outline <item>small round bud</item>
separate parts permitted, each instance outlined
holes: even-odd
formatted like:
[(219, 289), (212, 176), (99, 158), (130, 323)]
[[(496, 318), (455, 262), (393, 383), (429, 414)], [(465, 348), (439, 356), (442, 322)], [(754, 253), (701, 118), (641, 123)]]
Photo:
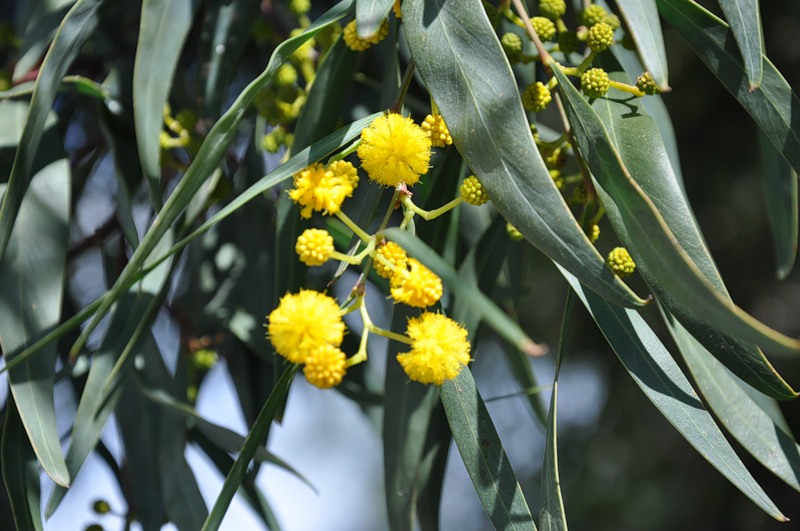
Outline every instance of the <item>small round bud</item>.
[(452, 145), (452, 138), (446, 125), (441, 115), (437, 114), (428, 114), (420, 125), (420, 126), (430, 138), (432, 146), (443, 148), (449, 145)]
[[(408, 258), (406, 253), (401, 246), (394, 242), (390, 241), (378, 247), (377, 254), (384, 259), (390, 264), (396, 268), (405, 270), (407, 264)], [(392, 268), (392, 267), (376, 257), (374, 264), (377, 274), (384, 278), (391, 279), (395, 271)]]
[(654, 95), (660, 93), (659, 89), (654, 80), (649, 72), (645, 72), (637, 77), (636, 81), (636, 85), (638, 89), (648, 95)]
[(564, 16), (566, 12), (566, 4), (565, 0), (541, 0), (539, 3), (539, 11), (542, 16), (554, 21)]
[(625, 247), (615, 247), (609, 254), (607, 258), (607, 263), (612, 270), (620, 277), (622, 278), (632, 275), (636, 268), (636, 265)]
[(567, 31), (559, 33), (557, 41), (560, 51), (564, 53), (572, 53), (578, 50), (580, 44), (580, 40), (576, 32), (572, 31)]
[(105, 500), (99, 499), (93, 502), (92, 509), (95, 513), (99, 515), (103, 515), (109, 513), (111, 509), (109, 503)]
[(618, 16), (614, 14), (609, 14), (602, 22), (609, 25), (613, 30), (617, 29), (621, 26), (621, 22)]
[(507, 223), (506, 228), (508, 234), (511, 239), (517, 241), (524, 239), (523, 234), (516, 229), (511, 223)]
[(591, 4), (582, 12), (581, 19), (584, 25), (590, 27), (600, 22), (604, 22), (609, 15), (605, 8), (597, 4)]
[(532, 27), (542, 41), (552, 41), (556, 36), (556, 26), (550, 19), (543, 17), (533, 17), (531, 20)]
[(346, 357), (343, 351), (339, 348), (333, 345), (326, 343), (313, 350), (305, 362), (304, 375), (309, 383), (321, 389), (329, 389), (339, 384), (345, 375), (346, 371)]
[(525, 109), (535, 112), (540, 112), (544, 110), (552, 100), (551, 92), (548, 87), (541, 82), (537, 82), (528, 86), (522, 94), (522, 102)]
[(606, 94), (610, 85), (607, 73), (602, 68), (592, 68), (581, 74), (581, 87), (584, 93), (585, 94), (590, 97), (600, 97)]
[(211, 349), (203, 348), (194, 352), (192, 358), (193, 364), (199, 369), (208, 371), (217, 363), (218, 359), (217, 353)]
[(461, 196), (466, 203), (477, 206), (487, 203), (490, 199), (485, 189), (479, 179), (476, 176), (472, 175), (463, 180), (460, 190)]
[(363, 51), (369, 49), (373, 44), (370, 40), (361, 38), (358, 36), (356, 23), (355, 19), (345, 26), (343, 33), (343, 38), (347, 47), (354, 51)]
[(544, 161), (548, 169), (561, 169), (564, 165), (566, 161), (565, 154), (561, 147), (557, 147), (544, 157)]
[(309, 266), (318, 266), (324, 264), (330, 257), (334, 250), (333, 238), (327, 231), (319, 229), (306, 229), (298, 238), (296, 244), (295, 249), (301, 262)]
[(518, 61), (523, 47), (523, 43), (520, 35), (512, 32), (508, 32), (503, 35), (501, 39), (501, 44), (509, 60), (513, 62)]
[(565, 183), (560, 171), (555, 169), (550, 169), (549, 173), (555, 184), (558, 189), (561, 190), (563, 189)]
[(311, 4), (310, 0), (290, 0), (289, 4), (289, 8), (293, 15), (299, 17), (306, 14), (310, 10)]
[(589, 235), (588, 233), (589, 238), (592, 243), (596, 242), (599, 238), (600, 234), (600, 229), (599, 225), (595, 224), (592, 224), (589, 230)]
[(280, 66), (276, 73), (275, 78), (277, 86), (286, 86), (293, 85), (296, 83), (298, 76), (296, 69), (290, 63), (285, 63)]
[(587, 38), (587, 44), (591, 50), (598, 53), (606, 50), (614, 43), (614, 31), (609, 25), (604, 22), (600, 22), (590, 27)]

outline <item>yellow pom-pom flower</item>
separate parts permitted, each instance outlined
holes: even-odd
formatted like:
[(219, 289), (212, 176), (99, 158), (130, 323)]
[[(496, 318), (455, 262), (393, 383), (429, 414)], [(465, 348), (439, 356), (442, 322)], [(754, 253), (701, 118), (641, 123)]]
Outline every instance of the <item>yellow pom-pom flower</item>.
[[(380, 246), (377, 250), (377, 255), (385, 260), (385, 262), (379, 258), (375, 259), (374, 264), (378, 275), (384, 278), (391, 279), (397, 269), (406, 270), (408, 257), (406, 253), (402, 247), (396, 243), (390, 241)], [(387, 261), (391, 266), (386, 263)]]
[(328, 165), (327, 169), (331, 172), (336, 179), (341, 179), (349, 182), (353, 189), (357, 187), (359, 180), (357, 169), (349, 161), (337, 160)]
[(400, 184), (412, 185), (418, 182), (421, 175), (428, 171), (431, 153), (431, 140), (422, 128), (415, 124), (412, 119), (395, 113), (391, 113), (377, 118), (366, 128), (362, 130), (361, 137), (362, 141), (357, 152), (363, 167), (371, 179), (383, 185), (394, 187)]
[(325, 344), (312, 351), (306, 360), (304, 370), (304, 374), (308, 382), (321, 389), (329, 389), (339, 384), (342, 380), (346, 372), (346, 357), (343, 351), (339, 348), (329, 344)]
[(446, 125), (441, 115), (437, 114), (428, 114), (421, 124), (421, 127), (430, 138), (433, 147), (438, 147), (442, 148), (447, 146), (452, 145), (452, 138)]
[(592, 243), (596, 242), (599, 239), (600, 235), (600, 229), (599, 225), (595, 224), (592, 224), (590, 228), (589, 238)]
[(308, 266), (319, 266), (327, 262), (334, 250), (334, 244), (332, 236), (326, 230), (316, 229), (306, 229), (297, 239), (295, 249), (301, 262)]
[(353, 191), (357, 184), (357, 174), (355, 180), (349, 174), (327, 169), (320, 163), (315, 163), (294, 175), (294, 188), (288, 192), (292, 200), (302, 206), (301, 213), (302, 218), (310, 218), (312, 211), (321, 211), (327, 214), (334, 214), (339, 211), (345, 198), (352, 196)]
[(393, 7), (393, 11), (395, 15), (398, 20), (402, 18), (401, 7), (401, 0), (394, 0)]
[(487, 203), (490, 199), (488, 194), (479, 179), (476, 176), (472, 175), (463, 180), (460, 190), (461, 196), (465, 202), (472, 205), (479, 206)]
[(626, 248), (622, 247), (615, 247), (609, 254), (607, 258), (607, 263), (612, 270), (620, 277), (623, 278), (629, 276), (635, 272), (636, 265)]
[(296, 294), (288, 294), (281, 298), (278, 306), (269, 314), (267, 329), (268, 336), (277, 353), (293, 363), (305, 363), (314, 350), (325, 345), (340, 346), (343, 340), (345, 326), (342, 320), (340, 309), (335, 299), (322, 293), (312, 290), (302, 289)]
[(443, 291), (441, 279), (435, 274), (415, 259), (411, 258), (407, 263), (409, 270), (402, 270), (395, 272), (391, 279), (390, 293), (394, 300), (413, 307), (426, 308), (434, 304), (441, 298)]
[(425, 312), (420, 317), (408, 319), (407, 334), (412, 342), (410, 351), (397, 356), (398, 361), (410, 379), (425, 384), (441, 385), (446, 381), (456, 377), (470, 360), (470, 348), (467, 331), (452, 319), (440, 314)]

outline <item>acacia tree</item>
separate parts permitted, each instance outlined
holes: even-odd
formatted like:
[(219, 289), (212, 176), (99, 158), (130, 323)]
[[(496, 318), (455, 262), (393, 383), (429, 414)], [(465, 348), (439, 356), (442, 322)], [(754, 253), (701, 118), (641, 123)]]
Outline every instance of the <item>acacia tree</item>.
[[(237, 490), (271, 529), (278, 525), (254, 478), (262, 464), (292, 468), (265, 449), (271, 424), (281, 416), (298, 370), (311, 384), (381, 412), (388, 519), (391, 529), (438, 528), (440, 491), (452, 437), (492, 525), (498, 528), (567, 529), (559, 477), (557, 409), (559, 368), (568, 348), (574, 307), (585, 306), (627, 372), (657, 409), (697, 451), (759, 508), (780, 522), (786, 518), (744, 466), (723, 432), (791, 487), (798, 490), (799, 449), (775, 401), (798, 396), (762, 353), (795, 357), (800, 341), (775, 331), (733, 304), (684, 194), (672, 124), (659, 94), (670, 89), (660, 18), (678, 33), (748, 113), (763, 135), (767, 205), (780, 278), (790, 274), (797, 248), (798, 99), (765, 54), (757, 0), (718, 0), (727, 23), (691, 0), (619, 0), (611, 7), (601, 2), (437, 0), (344, 0), (338, 3), (184, 0), (128, 2), (44, 1), (15, 4), (14, 23), (2, 27), (6, 88), (0, 106), (6, 128), (0, 152), (6, 177), (0, 209), (0, 340), (10, 392), (5, 404), (0, 457), (8, 502), (18, 529), (37, 529), (58, 507), (91, 451), (99, 453), (115, 473), (128, 503), (124, 519), (152, 530), (171, 520), (181, 529), (217, 529)], [(486, 352), (509, 366), (546, 436), (538, 508), (526, 501), (468, 365), (486, 349), (477, 334), (501, 338), (505, 354)], [(558, 341), (549, 347), (529, 337), (527, 311), (520, 303), (527, 277), (518, 260), (527, 243), (556, 265), (568, 289)], [(250, 431), (243, 437), (203, 418), (192, 406), (208, 369), (222, 359), (228, 367)], [(226, 477), (220, 494), (208, 511), (184, 455), (188, 443), (196, 444)], [(97, 216), (90, 185), (99, 174), (116, 186), (113, 210), (87, 233), (80, 216)], [(80, 291), (81, 259), (100, 257), (104, 281), (97, 297)], [(385, 381), (374, 381), (363, 369), (375, 356), (375, 335), (389, 338)], [(165, 352), (152, 324), (165, 313), (179, 332), (178, 352)], [(124, 454), (120, 463), (105, 447), (100, 435), (113, 412)], [(54, 385), (67, 380), (78, 398), (77, 412), (64, 412), (54, 404)], [(551, 355), (556, 365), (554, 382), (537, 382), (529, 357)], [(372, 322), (379, 299), (369, 293), (389, 296), (390, 326)], [(56, 425), (57, 411), (72, 421), (65, 452)], [(42, 469), (57, 487), (41, 501), (39, 476)], [(674, 343), (665, 345), (652, 326), (666, 327)]]

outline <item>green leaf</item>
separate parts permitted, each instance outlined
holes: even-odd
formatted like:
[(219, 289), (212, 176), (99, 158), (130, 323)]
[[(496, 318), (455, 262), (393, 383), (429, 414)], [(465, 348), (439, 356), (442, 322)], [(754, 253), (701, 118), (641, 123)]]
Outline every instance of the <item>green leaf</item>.
[(469, 305), (471, 310), (475, 312), (502, 337), (508, 341), (518, 349), (533, 355), (541, 354), (541, 348), (529, 338), (521, 328), (490, 299), (475, 286), (468, 283), (461, 279), (457, 271), (434, 252), (423, 242), (409, 232), (395, 228), (386, 229), (384, 234), (387, 239), (396, 242), (411, 256), (417, 259), (429, 268), (441, 278), (443, 282), (463, 303)]
[(536, 529), (532, 516), (487, 409), (476, 387), (470, 370), (466, 367), (456, 378), (445, 382), (441, 388), (441, 398), (453, 436), (473, 485), (492, 524), (496, 529), (511, 530)]
[[(731, 305), (730, 297), (697, 225), (692, 212), (675, 175), (655, 124), (642, 110), (640, 100), (621, 100), (625, 95), (615, 89), (605, 98), (595, 100), (593, 106), (606, 128), (614, 145), (631, 177), (653, 204), (688, 257), (726, 302)], [(755, 345), (745, 343), (707, 324), (706, 319), (698, 317), (677, 301), (669, 287), (660, 281), (650, 262), (644, 261), (637, 267), (658, 297), (707, 347), (714, 355), (752, 385), (777, 398), (794, 398), (794, 392), (778, 374)], [(636, 247), (618, 210), (611, 209), (607, 212), (621, 239), (627, 244)], [(611, 74), (618, 81), (628, 82), (627, 78), (618, 74)], [(598, 191), (605, 203), (610, 202), (601, 187)]]
[(676, 304), (686, 308), (691, 314), (702, 317), (709, 324), (743, 341), (750, 341), (777, 352), (796, 355), (800, 349), (800, 341), (785, 336), (767, 327), (727, 300), (703, 275), (681, 246), (652, 202), (631, 177), (614, 146), (608, 131), (594, 110), (560, 70), (555, 68), (567, 116), (572, 127), (577, 146), (592, 172), (596, 187), (611, 220), (620, 236), (628, 234), (631, 254), (637, 262), (644, 264), (652, 271), (653, 281), (664, 287), (664, 292), (672, 295)]
[[(418, 491), (418, 472), (426, 445), (426, 436), (430, 428), (432, 414), (438, 402), (438, 389), (434, 386), (427, 386), (411, 381), (397, 361), (396, 355), (409, 346), (391, 340), (388, 345), (384, 398), (383, 433), (385, 489), (390, 529), (394, 531), (413, 531)], [(415, 314), (409, 307), (395, 305), (391, 330), (404, 330), (409, 317)]]
[(12, 80), (19, 81), (34, 68), (38, 65), (43, 55), (47, 50), (60, 24), (75, 0), (31, 0), (18, 4), (14, 17), (14, 29), (16, 34), (21, 37), (21, 41), (13, 69)]
[(768, 223), (772, 233), (777, 265), (777, 277), (781, 280), (785, 279), (791, 272), (795, 262), (798, 249), (798, 175), (780, 155), (762, 133), (759, 137), (759, 145), (761, 152), (763, 168), (762, 177), (762, 186)]
[(224, 482), (220, 493), (202, 528), (203, 531), (214, 530), (218, 529), (233, 497), (243, 480), (250, 462), (264, 438), (277, 412), (284, 402), (292, 380), (297, 370), (297, 365), (289, 365), (284, 371), (260, 412)]
[(97, 10), (103, 0), (79, 0), (69, 11), (60, 26), (39, 70), (31, 100), (28, 114), (8, 181), (8, 186), (0, 207), (0, 260), (5, 253), (20, 207), (29, 185), (35, 159), (46, 121), (62, 79), (83, 45), (97, 25)]
[(763, 72), (763, 34), (758, 0), (717, 0), (730, 26), (743, 60), (749, 83), (750, 90), (757, 89), (762, 80)]
[(251, 0), (209, 0), (204, 3), (204, 15), (200, 35), (197, 83), (198, 106), (201, 120), (214, 120), (219, 116), (226, 92), (236, 71), (241, 54), (248, 41), (247, 36), (253, 22), (259, 15), (259, 3)]
[[(29, 190), (18, 210), (17, 220), (4, 256), (0, 263), (0, 332), (0, 345), (7, 363), (9, 354), (26, 347), (51, 327), (59, 323), (62, 302), (69, 227), (70, 203), (70, 175), (68, 162), (58, 146), (50, 145), (47, 150), (54, 153), (46, 159), (56, 159), (38, 171), (31, 181)], [(8, 370), (11, 387), (24, 426), (35, 452), (47, 474), (59, 485), (68, 486), (70, 478), (62, 453), (56, 424), (53, 392), (55, 360), (55, 344), (38, 355)], [(11, 192), (6, 187), (6, 196)]]
[(443, 407), (439, 401), (432, 414), (422, 458), (417, 473), (417, 489), (419, 493), (417, 497), (417, 513), (420, 531), (438, 531), (441, 509), (442, 492), (452, 436)]
[(658, 12), (655, 0), (618, 0), (617, 5), (625, 20), (630, 34), (634, 41), (646, 70), (650, 72), (657, 85), (663, 90), (668, 90), (667, 59)]
[(76, 355), (82, 348), (90, 333), (94, 330), (113, 302), (117, 300), (133, 281), (149, 255), (166, 232), (175, 222), (205, 181), (214, 171), (222, 160), (238, 131), (238, 127), (252, 101), (261, 88), (268, 84), (281, 64), (299, 47), (326, 27), (334, 23), (348, 13), (352, 0), (344, 0), (332, 8), (301, 34), (286, 40), (275, 49), (265, 70), (245, 88), (227, 112), (217, 121), (208, 134), (190, 167), (168, 199), (117, 280), (104, 297), (92, 320), (85, 328), (71, 350), (71, 355)]
[(733, 34), (724, 22), (697, 4), (686, 0), (657, 0), (660, 14), (677, 30), (714, 74), (740, 103), (784, 157), (796, 171), (800, 171), (800, 116), (795, 110), (800, 107), (800, 102), (787, 81), (767, 58), (763, 56), (763, 76), (760, 85), (751, 92), (744, 66), (735, 47)]
[(143, 169), (148, 180), (151, 199), (156, 207), (161, 207), (160, 164), (160, 134), (163, 128), (163, 113), (184, 41), (190, 29), (199, 0), (143, 0), (139, 36), (134, 66), (133, 81), (133, 111), (135, 126), (136, 140)]
[(495, 206), (527, 239), (548, 256), (566, 267), (599, 293), (618, 304), (634, 307), (644, 304), (622, 281), (609, 274), (602, 258), (580, 228), (555, 185), (535, 145), (521, 101), (514, 76), (499, 42), (479, 0), (403, 0), (403, 24), (408, 44), (420, 74), (446, 122), (458, 150), (485, 186)]
[(662, 308), (670, 333), (675, 341), (682, 356), (700, 391), (710, 408), (725, 427), (744, 448), (768, 469), (792, 487), (800, 492), (800, 447), (789, 432), (771, 419), (769, 414), (756, 403), (743, 388), (746, 384), (731, 373), (721, 364), (672, 316)]
[(356, 25), (358, 36), (363, 39), (368, 38), (377, 32), (380, 27), (382, 22), (386, 19), (393, 6), (394, 0), (356, 0)]
[(13, 395), (10, 395), (5, 405), (5, 417), (2, 432), (2, 440), (0, 444), (0, 457), (2, 461), (2, 473), (5, 491), (10, 503), (13, 515), (13, 524), (18, 531), (41, 531), (43, 527), (40, 509), (40, 476), (38, 463), (21, 421)]
[(677, 364), (652, 330), (636, 312), (611, 305), (588, 290), (584, 290), (576, 278), (558, 265), (560, 270), (586, 307), (620, 360), (637, 384), (664, 416), (693, 447), (735, 486), (768, 514), (780, 522), (787, 520), (750, 474), (707, 411)]

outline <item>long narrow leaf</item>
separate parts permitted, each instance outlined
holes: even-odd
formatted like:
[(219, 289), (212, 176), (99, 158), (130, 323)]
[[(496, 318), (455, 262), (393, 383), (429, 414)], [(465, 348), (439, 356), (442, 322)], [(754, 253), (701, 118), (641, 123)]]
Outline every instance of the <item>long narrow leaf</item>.
[(763, 33), (758, 0), (717, 0), (730, 26), (743, 60), (751, 91), (755, 89), (760, 85), (763, 74)]
[(655, 334), (636, 312), (611, 305), (590, 291), (583, 288), (575, 277), (559, 266), (560, 270), (586, 307), (620, 360), (637, 384), (664, 416), (693, 447), (735, 486), (768, 514), (779, 521), (786, 521), (786, 517), (779, 510), (748, 471), (702, 404), (688, 380)]
[(103, 0), (79, 0), (69, 11), (60, 26), (39, 70), (30, 104), (28, 115), (14, 160), (6, 192), (0, 205), (0, 260), (5, 254), (18, 213), (31, 179), (31, 173), (46, 121), (62, 79), (84, 43), (94, 30), (97, 24), (97, 10)]
[(759, 145), (761, 152), (763, 170), (761, 173), (766, 215), (772, 233), (777, 265), (777, 278), (783, 280), (790, 274), (795, 263), (798, 249), (798, 174), (779, 154), (763, 134), (759, 134)]
[(641, 56), (642, 62), (660, 88), (666, 90), (668, 85), (667, 57), (655, 0), (617, 0), (617, 4), (626, 22), (631, 36), (636, 44), (636, 48)]
[(441, 397), (454, 438), (465, 466), (484, 509), (495, 529), (512, 530), (537, 530), (523, 494), (486, 407), (478, 392), (470, 370), (464, 369), (455, 379), (445, 382), (441, 389)]
[(5, 417), (2, 432), (2, 440), (0, 444), (0, 456), (2, 460), (2, 473), (5, 489), (12, 511), (15, 528), (19, 531), (41, 531), (43, 527), (40, 509), (40, 491), (39, 468), (36, 457), (25, 433), (13, 396), (10, 396), (5, 406)]
[(609, 274), (602, 258), (581, 229), (555, 185), (533, 140), (511, 68), (479, 0), (403, 0), (403, 25), (410, 50), (424, 82), (440, 110), (452, 135), (454, 144), (486, 188), (495, 206), (527, 239), (548, 256), (573, 272), (594, 290), (618, 304), (632, 307), (644, 304), (624, 283)]
[(378, 31), (381, 24), (387, 17), (392, 8), (394, 0), (357, 0), (356, 5), (356, 13), (357, 31), (360, 38), (368, 38)]

